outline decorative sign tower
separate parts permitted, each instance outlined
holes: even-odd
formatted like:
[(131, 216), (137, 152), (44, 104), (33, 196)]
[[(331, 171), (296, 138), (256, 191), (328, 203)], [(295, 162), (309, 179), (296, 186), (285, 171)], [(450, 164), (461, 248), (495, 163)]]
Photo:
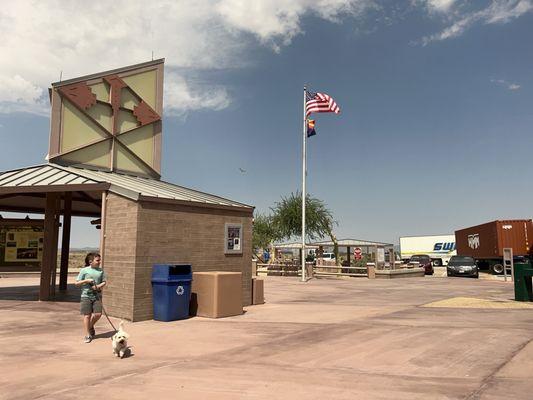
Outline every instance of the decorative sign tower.
[(73, 166), (159, 179), (161, 174), (161, 149), (164, 58), (163, 59), (60, 82), (53, 83), (50, 92), (52, 107), (49, 153), (49, 161), (58, 165)]

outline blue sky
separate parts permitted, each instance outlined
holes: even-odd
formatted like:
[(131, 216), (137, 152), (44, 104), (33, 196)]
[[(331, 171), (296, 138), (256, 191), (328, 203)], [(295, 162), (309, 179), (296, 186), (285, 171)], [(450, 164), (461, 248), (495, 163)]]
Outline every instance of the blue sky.
[[(339, 238), (357, 238), (397, 243), (400, 235), (452, 233), (455, 229), (496, 219), (531, 218), (533, 126), (533, 1), (500, 1), (418, 0), (398, 2), (325, 0), (312, 2), (302, 1), (241, 2), (228, 0), (189, 6), (187, 2), (156, 3), (144, 15), (141, 7), (126, 1), (129, 22), (139, 20), (138, 28), (145, 38), (134, 46), (126, 25), (104, 33), (92, 29), (100, 10), (94, 5), (81, 16), (75, 7), (58, 11), (74, 25), (64, 27), (64, 32), (41, 33), (38, 22), (53, 10), (54, 1), (37, 6), (24, 2), (0, 12), (0, 33), (10, 37), (2, 50), (7, 56), (0, 64), (0, 142), (0, 171), (44, 162), (48, 144), (49, 124), (45, 88), (62, 73), (67, 78), (148, 60), (153, 50), (156, 57), (166, 57), (166, 83), (163, 147), (163, 179), (253, 205), (263, 214), (281, 197), (301, 188), (301, 129), (303, 84), (332, 95), (342, 109), (341, 115), (315, 114), (317, 135), (308, 140), (308, 192), (326, 202), (339, 224), (335, 232)], [(99, 237), (86, 220), (76, 221), (72, 246), (94, 246)], [(23, 11), (33, 14), (35, 28), (28, 30), (27, 21), (16, 16)], [(75, 26), (67, 44), (59, 36)]]

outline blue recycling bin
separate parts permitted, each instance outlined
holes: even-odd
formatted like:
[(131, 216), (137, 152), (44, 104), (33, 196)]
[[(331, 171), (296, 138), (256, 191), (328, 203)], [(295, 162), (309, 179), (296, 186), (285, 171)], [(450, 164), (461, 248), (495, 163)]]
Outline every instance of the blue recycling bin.
[(189, 306), (191, 293), (192, 271), (191, 265), (185, 264), (172, 265), (164, 264), (153, 265), (152, 272), (153, 310), (154, 320), (161, 321), (172, 321), (187, 318), (189, 315)]

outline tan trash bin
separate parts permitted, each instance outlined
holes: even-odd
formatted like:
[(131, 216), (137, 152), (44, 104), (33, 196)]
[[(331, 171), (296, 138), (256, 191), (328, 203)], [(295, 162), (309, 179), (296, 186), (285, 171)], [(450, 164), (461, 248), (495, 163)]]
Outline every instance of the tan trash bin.
[(229, 272), (214, 271), (210, 272), (194, 272), (191, 293), (190, 314), (203, 317), (216, 318), (239, 315), (243, 313), (242, 300), (242, 273), (238, 272)]
[(252, 305), (255, 305), (264, 304), (264, 280), (260, 279), (253, 278), (252, 281)]

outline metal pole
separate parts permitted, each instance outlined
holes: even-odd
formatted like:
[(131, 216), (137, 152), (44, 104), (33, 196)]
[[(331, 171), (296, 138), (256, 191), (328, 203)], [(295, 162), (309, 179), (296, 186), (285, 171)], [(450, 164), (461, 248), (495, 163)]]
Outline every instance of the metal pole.
[(301, 278), (302, 282), (306, 282), (305, 271), (305, 211), (306, 189), (306, 138), (307, 134), (306, 129), (306, 88), (304, 85), (303, 98), (303, 134), (302, 157), (302, 258), (301, 263), (302, 271)]

